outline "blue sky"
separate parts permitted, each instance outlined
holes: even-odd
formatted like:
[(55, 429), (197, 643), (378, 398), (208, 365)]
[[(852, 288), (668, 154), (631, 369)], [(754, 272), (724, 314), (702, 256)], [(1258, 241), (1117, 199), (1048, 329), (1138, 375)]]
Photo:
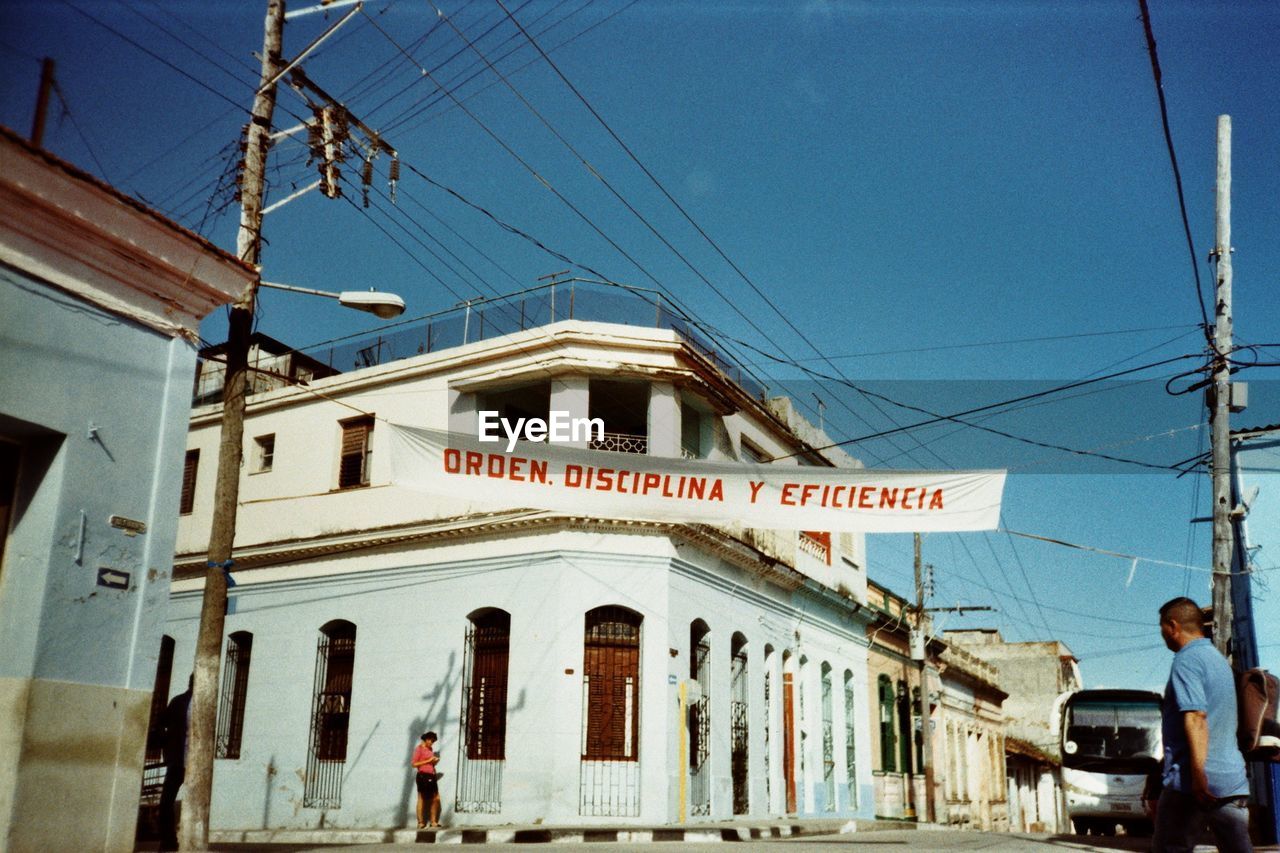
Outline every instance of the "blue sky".
[[(714, 288), (671, 252), (488, 69), (428, 2), (370, 2), (305, 68), (400, 150), (405, 162), (571, 258), (620, 282), (668, 290), (713, 326), (779, 356), (935, 411), (958, 411), (1045, 387), (1203, 350), (1196, 297), (1137, 2), (659, 2), (615, 0), (507, 3), (595, 110), (748, 278), (750, 285), (679, 214), (491, 2), (436, 3), (533, 106)], [(29, 129), (41, 55), (55, 57), (60, 91), (50, 115), (46, 147), (231, 247), (235, 213), (225, 182), (252, 92), (264, 3), (8, 2), (0, 10), (0, 123)], [(1216, 116), (1232, 115), (1236, 340), (1280, 343), (1280, 169), (1280, 8), (1271, 2), (1151, 2), (1151, 10), (1202, 280), (1211, 289)], [(1182, 592), (1207, 599), (1207, 574), (1166, 566), (1124, 560), (996, 534), (929, 535), (924, 558), (936, 566), (937, 604), (992, 604), (997, 613), (948, 618), (947, 627), (997, 625), (1011, 639), (1063, 638), (1079, 656), (1090, 684), (1158, 686), (1169, 664), (1152, 622), (1159, 603)], [(444, 309), (466, 297), (511, 292), (566, 266), (405, 170), (395, 211), (375, 193), (371, 210), (310, 194), (267, 217), (264, 278), (318, 288), (378, 287), (403, 294), (413, 315)], [(1176, 564), (1209, 565), (1209, 530), (1188, 520), (1208, 513), (1204, 476), (1181, 477), (1125, 464), (1085, 464), (1083, 458), (965, 430), (945, 440), (938, 429), (896, 437), (850, 448), (869, 463), (909, 467), (1009, 466), (1006, 527)], [(1199, 395), (1166, 396), (1163, 381), (1200, 363), (1191, 359), (1107, 384), (1087, 398), (1000, 416), (984, 423), (1041, 441), (1167, 464), (1193, 456), (1207, 445)], [(818, 393), (833, 436), (854, 438), (918, 416), (890, 407), (893, 422), (848, 387), (760, 359), (758, 371), (809, 407)], [(264, 293), (259, 328), (298, 345), (375, 327), (372, 321), (302, 297)], [(909, 593), (911, 538), (871, 536), (870, 576)], [(272, 158), (271, 199), (314, 179), (299, 143), (281, 142)], [(1253, 396), (1237, 425), (1280, 422), (1280, 404), (1263, 367), (1243, 372)], [(495, 134), (637, 261), (625, 259), (497, 143)], [(1268, 599), (1261, 640), (1270, 667), (1280, 671), (1280, 605)], [(289, 23), (284, 52), (292, 56), (326, 25), (317, 15)], [(299, 97), (283, 92), (277, 126), (307, 113)], [(122, 40), (84, 12), (148, 48), (198, 83)], [(432, 79), (453, 88), (475, 119), (438, 93)], [(225, 324), (215, 315), (201, 331), (219, 341)]]

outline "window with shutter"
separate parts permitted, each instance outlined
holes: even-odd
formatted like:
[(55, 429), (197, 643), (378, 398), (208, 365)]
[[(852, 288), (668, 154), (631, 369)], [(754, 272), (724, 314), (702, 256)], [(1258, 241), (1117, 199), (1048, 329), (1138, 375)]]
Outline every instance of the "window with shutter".
[(350, 488), (368, 485), (371, 460), (372, 436), (374, 421), (371, 416), (339, 422), (342, 429), (338, 485), (340, 489)]
[(190, 514), (193, 510), (200, 451), (197, 449), (186, 452), (179, 511), (183, 514)]
[(601, 607), (587, 613), (584, 647), (584, 703), (586, 715), (582, 757), (587, 760), (638, 761), (639, 713), (639, 642), (641, 615), (621, 607)]

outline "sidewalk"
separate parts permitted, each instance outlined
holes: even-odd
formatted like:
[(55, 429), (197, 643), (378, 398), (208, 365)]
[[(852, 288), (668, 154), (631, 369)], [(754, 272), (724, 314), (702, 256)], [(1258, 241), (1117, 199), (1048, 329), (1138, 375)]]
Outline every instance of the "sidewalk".
[(210, 842), (221, 844), (344, 845), (392, 843), (459, 844), (496, 843), (607, 842), (644, 843), (654, 842), (747, 841), (756, 839), (830, 835), (881, 830), (934, 830), (943, 828), (936, 825), (891, 821), (836, 819), (800, 819), (767, 821), (745, 820), (699, 823), (683, 826), (597, 826), (585, 827), (526, 825), (490, 827), (453, 827), (435, 830), (398, 829), (376, 830), (346, 830), (332, 829), (213, 831), (210, 836)]

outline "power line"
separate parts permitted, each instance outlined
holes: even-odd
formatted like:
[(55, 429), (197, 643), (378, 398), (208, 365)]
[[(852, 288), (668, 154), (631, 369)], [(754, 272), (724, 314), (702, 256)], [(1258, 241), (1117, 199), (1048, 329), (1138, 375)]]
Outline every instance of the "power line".
[[(971, 348), (980, 348), (1028, 343), (1060, 341), (1094, 337), (1123, 335), (1177, 329), (1200, 329), (1196, 324), (1180, 324), (1174, 325), (1088, 332), (1071, 334), (963, 343), (846, 354), (826, 356), (832, 360), (841, 360), (903, 354), (953, 350)], [(797, 362), (808, 362), (822, 360), (821, 357), (808, 357), (793, 360)]]
[(59, 0), (66, 6), (154, 59), (222, 100), (234, 106), (239, 110), (243, 110), (243, 106), (232, 99), (222, 92), (206, 83), (172, 62), (166, 59), (110, 25), (80, 8), (69, 0)]
[(1212, 337), (1210, 333), (1210, 323), (1205, 305), (1206, 298), (1199, 270), (1197, 256), (1189, 223), (1181, 177), (1171, 133), (1160, 65), (1147, 0), (1138, 0), (1159, 104), (1164, 137), (1172, 168), (1183, 228), (1195, 281), (1196, 299), (1201, 315), (1206, 338), (1212, 348)]

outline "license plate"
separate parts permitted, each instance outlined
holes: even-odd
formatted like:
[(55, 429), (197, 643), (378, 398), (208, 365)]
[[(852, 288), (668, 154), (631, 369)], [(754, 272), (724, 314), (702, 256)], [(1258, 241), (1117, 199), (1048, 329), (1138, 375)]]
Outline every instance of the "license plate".
[(1115, 811), (1130, 812), (1134, 810), (1133, 805), (1128, 803), (1113, 803), (1112, 806)]

